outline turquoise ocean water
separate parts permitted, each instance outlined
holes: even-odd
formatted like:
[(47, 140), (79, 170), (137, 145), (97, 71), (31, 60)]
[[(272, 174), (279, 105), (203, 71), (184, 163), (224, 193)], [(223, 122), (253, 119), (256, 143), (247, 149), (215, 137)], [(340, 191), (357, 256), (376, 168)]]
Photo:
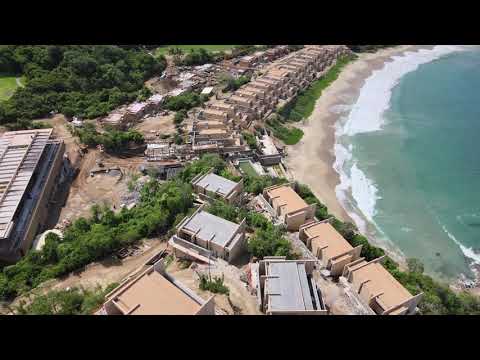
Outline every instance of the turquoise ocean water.
[[(414, 54), (407, 55), (390, 64), (391, 70), (398, 77), (394, 80), (388, 78), (388, 70), (373, 75), (346, 122), (336, 138), (344, 153), (340, 166), (344, 179), (337, 190), (351, 209), (360, 214), (376, 237), (388, 242), (407, 258), (416, 257), (424, 263), (427, 272), (434, 276), (451, 280), (462, 274), (473, 278), (472, 264), (480, 263), (480, 49), (472, 48), (465, 51), (425, 52), (422, 56)], [(369, 105), (377, 115), (366, 115)]]

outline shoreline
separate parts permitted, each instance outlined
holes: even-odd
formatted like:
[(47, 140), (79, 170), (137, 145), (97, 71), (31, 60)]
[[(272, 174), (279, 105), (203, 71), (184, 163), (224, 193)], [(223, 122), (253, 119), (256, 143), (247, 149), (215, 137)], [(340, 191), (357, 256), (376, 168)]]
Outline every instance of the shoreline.
[[(386, 63), (391, 61), (391, 57), (401, 55), (408, 51), (417, 51), (421, 49), (430, 49), (434, 46), (410, 45), (402, 45), (381, 50), (374, 53), (360, 53), (357, 59), (345, 66), (337, 79), (324, 90), (321, 96), (316, 102), (312, 115), (296, 126), (304, 131), (304, 136), (298, 144), (287, 147), (288, 155), (286, 159), (287, 166), (296, 180), (309, 186), (317, 198), (328, 207), (329, 211), (341, 220), (356, 223), (353, 218), (349, 215), (337, 197), (336, 188), (340, 183), (340, 176), (334, 168), (336, 157), (333, 149), (336, 142), (336, 125), (341, 118), (345, 116), (345, 111), (332, 111), (332, 108), (350, 106), (356, 102), (366, 79), (376, 70), (381, 69)], [(373, 245), (380, 246), (389, 255), (397, 261), (401, 267), (406, 266), (405, 259), (398, 254), (393, 252), (367, 234), (366, 234)]]

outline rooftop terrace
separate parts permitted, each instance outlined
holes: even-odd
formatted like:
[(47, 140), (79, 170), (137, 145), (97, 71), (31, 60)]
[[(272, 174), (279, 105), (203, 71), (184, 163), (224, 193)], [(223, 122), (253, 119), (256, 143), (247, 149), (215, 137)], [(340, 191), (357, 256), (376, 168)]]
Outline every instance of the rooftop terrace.
[(125, 315), (194, 315), (200, 310), (201, 304), (163, 276), (158, 272), (152, 266), (134, 280), (126, 282), (116, 289), (113, 293), (109, 294), (108, 298), (118, 310)]
[(272, 202), (277, 207), (283, 206), (285, 210), (284, 213), (290, 213), (298, 211), (304, 209), (309, 205), (288, 185), (282, 185), (269, 189), (265, 189)]

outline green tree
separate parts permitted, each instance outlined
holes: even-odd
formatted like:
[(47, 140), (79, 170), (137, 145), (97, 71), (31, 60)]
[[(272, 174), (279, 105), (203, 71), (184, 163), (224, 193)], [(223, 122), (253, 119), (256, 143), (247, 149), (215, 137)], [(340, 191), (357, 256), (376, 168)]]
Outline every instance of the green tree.
[(285, 256), (291, 259), (293, 255), (291, 244), (283, 235), (281, 230), (277, 228), (270, 228), (268, 229), (258, 229), (249, 241), (248, 244), (248, 249), (251, 254), (261, 259), (266, 256)]
[(409, 272), (416, 273), (421, 275), (424, 271), (424, 267), (423, 263), (419, 260), (414, 258), (410, 258), (408, 259), (407, 260), (407, 264)]

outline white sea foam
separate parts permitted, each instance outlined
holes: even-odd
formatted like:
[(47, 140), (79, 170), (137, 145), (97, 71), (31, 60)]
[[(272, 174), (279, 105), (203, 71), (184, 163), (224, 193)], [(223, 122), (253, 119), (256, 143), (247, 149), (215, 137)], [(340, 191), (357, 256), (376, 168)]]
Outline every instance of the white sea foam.
[(382, 69), (374, 71), (370, 77), (366, 79), (365, 83), (361, 90), (360, 94), (349, 115), (346, 123), (343, 128), (343, 134), (351, 136), (356, 134), (381, 130), (384, 121), (383, 114), (389, 107), (392, 90), (403, 76), (410, 72), (414, 71), (422, 64), (430, 62), (438, 58), (451, 52), (464, 50), (464, 48), (457, 46), (445, 46), (435, 46), (432, 50), (423, 49), (416, 52), (406, 52), (401, 56), (396, 56), (392, 57), (393, 61), (386, 63)]
[(460, 243), (455, 237), (455, 236), (448, 231), (444, 225), (442, 225), (443, 230), (451, 240), (453, 240), (460, 248), (462, 252), (467, 258), (471, 259), (474, 263), (479, 264), (480, 264), (480, 254), (475, 253), (472, 248), (469, 248)]
[(378, 190), (372, 181), (366, 177), (366, 176), (358, 167), (356, 161), (351, 168), (351, 190), (358, 207), (362, 210), (362, 212), (369, 222), (373, 222), (373, 218), (376, 214), (375, 205), (378, 198), (379, 198), (377, 194)]
[[(414, 71), (421, 65), (432, 61), (451, 52), (466, 50), (459, 46), (435, 46), (432, 50), (423, 49), (416, 52), (406, 52), (400, 56), (394, 56), (391, 62), (386, 63), (382, 69), (374, 71), (370, 77), (366, 79), (365, 83), (356, 102), (352, 107), (350, 113), (336, 124), (336, 142), (334, 149), (336, 158), (334, 168), (340, 176), (340, 183), (336, 188), (336, 194), (338, 199), (355, 222), (360, 230), (366, 229), (366, 221), (375, 224), (373, 219), (376, 214), (376, 202), (379, 198), (378, 190), (373, 181), (368, 178), (364, 172), (360, 169), (352, 155), (353, 148), (351, 144), (347, 146), (341, 143), (349, 137), (357, 134), (381, 130), (384, 123), (383, 113), (389, 108), (392, 90), (403, 76), (410, 72)], [(337, 111), (345, 108), (337, 107)], [(382, 230), (378, 229), (381, 235)], [(398, 248), (397, 252), (401, 253)]]

